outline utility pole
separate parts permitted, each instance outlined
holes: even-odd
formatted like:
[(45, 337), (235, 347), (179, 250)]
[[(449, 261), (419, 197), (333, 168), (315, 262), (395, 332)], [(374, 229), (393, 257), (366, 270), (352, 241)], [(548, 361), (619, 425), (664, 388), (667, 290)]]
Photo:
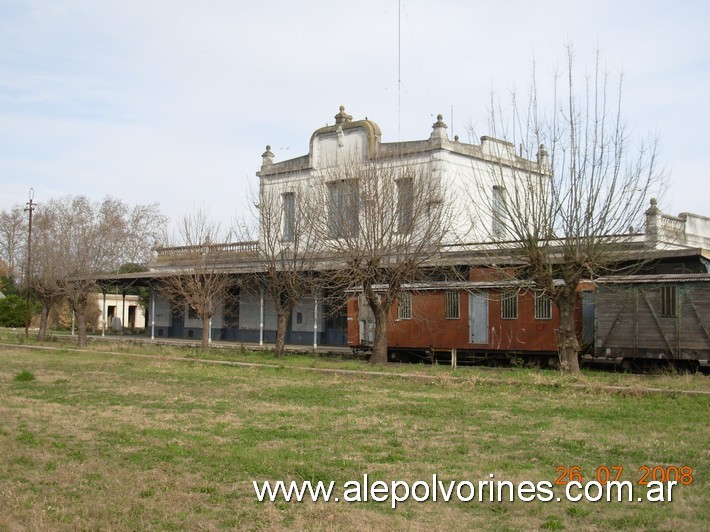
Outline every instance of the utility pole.
[(30, 319), (30, 287), (31, 265), (31, 250), (32, 228), (32, 221), (33, 211), (37, 204), (33, 202), (34, 193), (34, 189), (30, 187), (29, 196), (29, 200), (24, 210), (25, 212), (29, 212), (28, 239), (27, 248), (27, 263), (26, 286), (26, 298), (25, 321), (25, 338), (27, 338), (29, 329)]

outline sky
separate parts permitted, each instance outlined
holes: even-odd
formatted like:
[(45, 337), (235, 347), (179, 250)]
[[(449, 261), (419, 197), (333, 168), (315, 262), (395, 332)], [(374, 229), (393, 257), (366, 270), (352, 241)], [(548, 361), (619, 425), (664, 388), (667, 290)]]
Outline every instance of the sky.
[(597, 51), (612, 77), (623, 73), (622, 111), (633, 138), (654, 135), (660, 140), (660, 161), (670, 180), (660, 208), (669, 213), (692, 212), (710, 217), (710, 133), (710, 1), (443, 0), (272, 1), (210, 0), (0, 0), (0, 210), (27, 203), (31, 187), (37, 204), (62, 196), (83, 194), (97, 202), (109, 195), (131, 204), (159, 202), (162, 212), (174, 221), (199, 208), (226, 225), (237, 223), (247, 213), (249, 193), (257, 188), (261, 155), (268, 143), (279, 161), (306, 154), (312, 131), (332, 122), (341, 104), (354, 119), (370, 118), (382, 128), (382, 142), (427, 139), (437, 114), (442, 113), (451, 139), (455, 133), (465, 142), (486, 135), (491, 94), (506, 101), (512, 92), (525, 93), (530, 82), (534, 61), (537, 79), (545, 80), (566, 63), (566, 46), (573, 45), (578, 70), (592, 70)]

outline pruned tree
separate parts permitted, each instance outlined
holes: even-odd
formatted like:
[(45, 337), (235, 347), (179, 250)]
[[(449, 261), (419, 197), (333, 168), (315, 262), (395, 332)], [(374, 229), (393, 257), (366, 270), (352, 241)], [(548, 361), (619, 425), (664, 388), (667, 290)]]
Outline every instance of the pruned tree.
[[(33, 249), (33, 268), (29, 275), (29, 285), (33, 286), (38, 296), (43, 297), (43, 315), (47, 314), (56, 300), (57, 289), (69, 303), (76, 315), (79, 346), (85, 346), (87, 341), (87, 311), (92, 303), (91, 294), (97, 291), (96, 276), (102, 273), (116, 272), (122, 263), (145, 260), (156, 238), (164, 232), (165, 218), (160, 214), (157, 204), (132, 208), (121, 201), (108, 197), (100, 203), (96, 203), (83, 196), (78, 196), (49, 201), (39, 207), (37, 229), (33, 233), (33, 241), (38, 244)], [(136, 215), (143, 223), (133, 224), (129, 223)], [(46, 325), (40, 329), (40, 336), (46, 333)]]
[[(615, 91), (610, 88), (610, 75), (601, 68), (599, 54), (592, 74), (578, 81), (572, 47), (567, 47), (566, 73), (555, 76), (551, 104), (545, 107), (539, 99), (538, 86), (534, 76), (529, 96), (523, 107), (513, 98), (511, 118), (507, 121), (500, 107), (491, 111), (491, 126), (495, 136), (509, 140), (509, 147), (500, 144), (500, 163), (487, 175), (479, 175), (477, 187), (471, 201), (478, 213), (477, 222), (489, 224), (491, 240), (497, 241), (495, 262), (502, 263), (501, 250), (509, 256), (506, 273), (533, 282), (536, 288), (545, 292), (558, 307), (560, 318), (558, 341), (560, 367), (564, 372), (579, 372), (579, 347), (574, 318), (580, 281), (609, 273), (622, 264), (629, 248), (638, 237), (633, 229), (640, 226), (649, 197), (664, 179), (657, 165), (657, 142), (653, 139), (633, 144), (621, 114), (621, 78)], [(537, 162), (524, 167), (505, 164), (512, 146), (519, 146), (529, 160), (536, 156)]]
[(316, 252), (317, 236), (307, 199), (309, 192), (294, 184), (287, 189), (279, 190), (261, 185), (258, 198), (252, 198), (255, 209), (251, 215), (258, 228), (258, 245), (257, 258), (263, 270), (256, 274), (258, 284), (273, 302), (277, 318), (277, 326), (275, 346), (275, 355), (280, 356), (284, 352), (288, 321), (296, 304), (303, 298), (315, 293), (318, 287), (315, 271), (318, 256)]
[(35, 215), (33, 223), (33, 254), (32, 271), (29, 280), (29, 288), (35, 295), (42, 306), (38, 336), (39, 340), (44, 341), (46, 338), (49, 315), (52, 309), (64, 296), (67, 278), (63, 257), (64, 253), (60, 252), (56, 246), (62, 230), (54, 204), (50, 204), (49, 208), (40, 208)]
[(359, 161), (353, 159), (324, 168), (319, 183), (311, 190), (311, 219), (319, 238), (319, 245), (335, 266), (328, 279), (336, 293), (348, 290), (361, 291), (374, 316), (375, 330), (370, 362), (378, 364), (387, 363), (387, 324), (391, 309), (402, 293), (405, 284), (425, 279), (433, 264), (430, 260), (437, 255), (453, 218), (449, 201), (441, 184), (415, 166), (375, 160)]
[(179, 223), (174, 243), (179, 244), (168, 249), (173, 255), (173, 266), (170, 274), (162, 278), (157, 289), (177, 306), (187, 305), (188, 312), (194, 312), (201, 322), (202, 326), (201, 348), (203, 352), (209, 351), (211, 320), (220, 305), (224, 305), (234, 283), (234, 277), (227, 272), (229, 254), (225, 247), (231, 236), (231, 231), (223, 231), (220, 224), (209, 219), (206, 211), (198, 210), (183, 216)]

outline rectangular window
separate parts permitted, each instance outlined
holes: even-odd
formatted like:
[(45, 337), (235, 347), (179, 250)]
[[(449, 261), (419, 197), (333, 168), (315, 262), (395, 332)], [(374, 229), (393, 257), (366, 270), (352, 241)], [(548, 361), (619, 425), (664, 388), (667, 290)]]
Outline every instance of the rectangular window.
[(552, 318), (552, 301), (542, 290), (536, 290), (534, 294), (534, 318), (537, 320), (548, 320)]
[(450, 291), (445, 293), (445, 319), (460, 319), (460, 296), (459, 292)]
[(357, 235), (358, 229), (360, 201), (357, 181), (353, 180), (344, 180), (335, 182), (328, 184), (329, 199), (328, 214), (328, 218), (330, 237), (335, 238), (351, 237)]
[(282, 194), (283, 210), (283, 240), (287, 241), (291, 241), (294, 239), (295, 225), (295, 194), (291, 192)]
[(432, 200), (427, 202), (426, 206), (427, 222), (431, 228), (439, 228), (442, 222), (441, 218), (442, 210), (443, 203), (440, 201)]
[(412, 319), (412, 296), (410, 292), (402, 292), (398, 297), (398, 313), (397, 318), (401, 320), (407, 320)]
[(503, 293), (501, 299), (501, 319), (517, 319), (518, 315), (518, 291), (507, 291)]
[(660, 296), (661, 316), (666, 317), (675, 317), (677, 314), (677, 301), (676, 286), (661, 286)]
[(414, 187), (414, 183), (412, 178), (405, 178), (397, 180), (397, 190), (398, 196), (397, 200), (398, 228), (398, 232), (407, 234), (412, 231), (413, 215)]
[(505, 235), (505, 217), (506, 209), (505, 188), (501, 186), (493, 186), (492, 195), (492, 205), (491, 203), (492, 219), (491, 234), (494, 239), (502, 239)]

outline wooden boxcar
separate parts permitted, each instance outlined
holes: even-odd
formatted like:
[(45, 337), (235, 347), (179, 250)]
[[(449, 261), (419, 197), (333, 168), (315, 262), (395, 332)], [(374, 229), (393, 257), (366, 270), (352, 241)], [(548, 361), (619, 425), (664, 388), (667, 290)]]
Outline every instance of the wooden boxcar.
[[(387, 328), (389, 361), (425, 360), (456, 364), (467, 364), (509, 359), (518, 357), (548, 364), (557, 364), (557, 334), (559, 327), (559, 314), (556, 307), (545, 294), (517, 281), (476, 280), (464, 282), (439, 282), (407, 286), (391, 310)], [(356, 350), (367, 350), (374, 338), (374, 317), (362, 294), (353, 294), (348, 303), (348, 342)], [(580, 304), (578, 320), (580, 335), (582, 313)]]
[(710, 356), (710, 274), (670, 274), (666, 275), (646, 275), (602, 278), (597, 283), (595, 310), (595, 346), (592, 358), (601, 361), (609, 361), (627, 366), (646, 366), (661, 360), (679, 367), (707, 367)]

